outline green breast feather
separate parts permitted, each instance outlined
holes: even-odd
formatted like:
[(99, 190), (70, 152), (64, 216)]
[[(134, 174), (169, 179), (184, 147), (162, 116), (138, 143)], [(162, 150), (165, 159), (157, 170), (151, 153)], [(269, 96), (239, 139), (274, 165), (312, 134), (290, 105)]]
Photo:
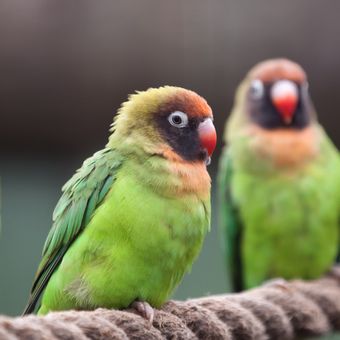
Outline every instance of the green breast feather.
[(340, 165), (339, 156), (333, 146), (325, 141), (319, 157), (298, 171), (284, 174), (279, 172), (261, 175), (252, 173), (239, 165), (235, 170), (235, 163), (230, 154), (230, 150), (224, 154), (221, 164), (219, 181), (220, 193), (220, 222), (226, 241), (226, 254), (231, 272), (232, 284), (234, 290), (253, 287), (260, 284), (264, 281), (274, 277), (313, 279), (325, 273), (331, 266), (334, 261), (339, 248), (340, 182)]
[(84, 164), (82, 168), (64, 187), (64, 193), (56, 208), (54, 215), (54, 224), (45, 245), (43, 261), (39, 268), (26, 312), (31, 312), (42, 295), (40, 314), (44, 314), (51, 310), (71, 309), (92, 309), (98, 306), (110, 308), (126, 308), (136, 299), (144, 300), (157, 307), (164, 303), (197, 256), (210, 223), (210, 203), (201, 201), (194, 195), (178, 198), (162, 196), (152, 190), (145, 182), (140, 180), (140, 174), (144, 171), (148, 175), (145, 163), (139, 170), (133, 159), (123, 161), (115, 151), (104, 150), (98, 153)]

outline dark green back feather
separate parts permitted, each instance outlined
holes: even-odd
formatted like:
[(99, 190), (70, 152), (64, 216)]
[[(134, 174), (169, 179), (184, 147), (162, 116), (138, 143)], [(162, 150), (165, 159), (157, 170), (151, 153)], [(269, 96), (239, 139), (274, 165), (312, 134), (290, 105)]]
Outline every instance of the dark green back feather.
[(224, 245), (226, 258), (227, 270), (229, 278), (233, 291), (240, 291), (243, 289), (242, 266), (241, 252), (242, 232), (242, 224), (240, 218), (238, 209), (233, 199), (231, 187), (233, 174), (232, 163), (232, 159), (229, 151), (225, 150), (221, 158), (218, 179), (219, 203), (219, 221), (220, 229), (223, 235)]
[(109, 149), (105, 149), (96, 153), (90, 158), (86, 160), (82, 166), (76, 173), (62, 188), (63, 193), (55, 208), (53, 215), (53, 225), (47, 237), (43, 250), (43, 257), (35, 277), (32, 287), (28, 303), (23, 314), (27, 314), (33, 312), (36, 308), (39, 299), (50, 278), (60, 263), (64, 255), (72, 243), (89, 222), (95, 210), (100, 204), (110, 189), (116, 177), (117, 170), (121, 164), (121, 160), (116, 151)]

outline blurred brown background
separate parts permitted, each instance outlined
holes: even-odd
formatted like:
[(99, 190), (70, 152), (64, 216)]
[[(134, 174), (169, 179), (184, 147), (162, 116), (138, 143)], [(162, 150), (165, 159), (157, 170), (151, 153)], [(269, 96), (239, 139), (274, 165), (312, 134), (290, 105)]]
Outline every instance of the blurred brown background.
[[(213, 108), (221, 147), (223, 126), (232, 104), (235, 89), (249, 68), (259, 61), (267, 58), (285, 56), (302, 63), (309, 75), (311, 92), (321, 121), (336, 144), (340, 146), (339, 122), (340, 82), (338, 71), (340, 64), (340, 1), (293, 0), (276, 2), (261, 0), (173, 0), (169, 1), (151, 0), (100, 0), (0, 0), (0, 170), (2, 185), (2, 234), (0, 240), (0, 313), (18, 314), (23, 308), (40, 255), (44, 240), (50, 227), (52, 210), (60, 194), (60, 188), (85, 158), (105, 145), (108, 135), (108, 129), (115, 111), (131, 92), (165, 84), (181, 86), (195, 90), (206, 98)], [(199, 259), (175, 295), (178, 299), (225, 291), (226, 287), (214, 212), (213, 227)], [(210, 172), (214, 178), (219, 152), (218, 148)]]

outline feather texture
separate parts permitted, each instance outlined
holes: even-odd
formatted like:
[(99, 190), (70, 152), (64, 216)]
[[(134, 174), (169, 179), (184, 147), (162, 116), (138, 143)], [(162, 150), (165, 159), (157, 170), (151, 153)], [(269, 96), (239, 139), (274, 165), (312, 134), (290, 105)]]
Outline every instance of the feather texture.
[(31, 313), (34, 309), (49, 279), (59, 264), (65, 253), (77, 236), (88, 224), (95, 210), (100, 204), (109, 190), (115, 178), (115, 174), (121, 164), (120, 156), (113, 150), (109, 149), (104, 149), (94, 154), (94, 156), (85, 161), (83, 165), (69, 181), (62, 188), (63, 194), (56, 206), (53, 215), (53, 224), (45, 243), (43, 250), (43, 257), (34, 281), (27, 306), (23, 314)]

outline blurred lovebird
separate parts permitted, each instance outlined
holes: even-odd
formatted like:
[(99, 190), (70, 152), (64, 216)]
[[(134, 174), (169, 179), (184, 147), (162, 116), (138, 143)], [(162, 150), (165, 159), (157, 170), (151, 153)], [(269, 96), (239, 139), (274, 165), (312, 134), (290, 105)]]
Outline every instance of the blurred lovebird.
[(34, 281), (25, 314), (38, 310), (39, 315), (54, 310), (108, 308), (125, 308), (131, 306), (151, 322), (153, 317), (153, 307), (160, 307), (166, 300), (192, 265), (200, 250), (205, 236), (210, 227), (210, 191), (211, 181), (206, 168), (216, 144), (216, 136), (211, 109), (205, 100), (194, 92), (178, 87), (165, 86), (160, 88), (153, 88), (130, 96), (128, 101), (122, 104), (114, 120), (109, 140), (105, 148), (86, 160), (78, 171), (63, 187), (63, 193), (54, 211), (53, 224), (43, 249), (43, 256)]
[(335, 261), (339, 246), (340, 196), (340, 160), (338, 152), (319, 123), (310, 96), (305, 72), (297, 63), (284, 59), (275, 59), (262, 62), (254, 67), (242, 82), (237, 91), (235, 104), (226, 126), (225, 135), (226, 146), (220, 159), (219, 178), (219, 208), (220, 226), (224, 233), (227, 262), (232, 289), (238, 291), (256, 286), (265, 281), (276, 278), (290, 279), (294, 278), (313, 279), (325, 273)]

